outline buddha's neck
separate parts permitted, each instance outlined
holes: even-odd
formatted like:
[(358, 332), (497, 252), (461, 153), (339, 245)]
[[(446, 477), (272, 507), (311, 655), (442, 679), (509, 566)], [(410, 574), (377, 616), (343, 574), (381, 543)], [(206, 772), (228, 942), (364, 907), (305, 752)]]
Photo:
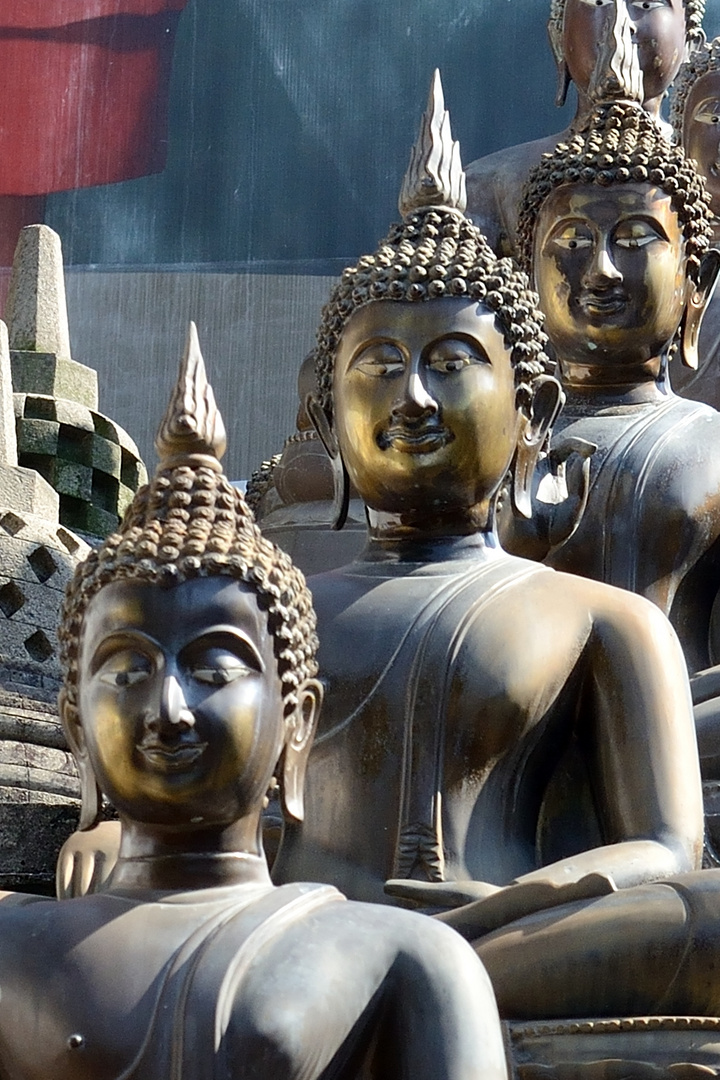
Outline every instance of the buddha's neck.
[(672, 392), (659, 357), (643, 364), (633, 365), (598, 365), (597, 367), (561, 362), (562, 384), (566, 395), (565, 412), (586, 406), (593, 409), (644, 404), (660, 404), (668, 399)]
[(369, 511), (369, 539), (361, 557), (362, 561), (417, 562), (422, 563), (496, 557), (502, 553), (490, 512), (486, 505), (482, 510), (475, 508), (450, 513), (433, 515), (427, 511), (394, 515)]
[(163, 831), (123, 819), (120, 851), (107, 891), (123, 893), (205, 889), (222, 886), (271, 885), (266, 859), (257, 836), (257, 822), (255, 818), (250, 824), (255, 826), (248, 839), (247, 821), (235, 823), (229, 827), (205, 830), (192, 833)]
[[(578, 102), (576, 112), (569, 128), (572, 134), (587, 131), (591, 114), (597, 106), (592, 103), (585, 93), (578, 91)], [(672, 136), (672, 128), (663, 118), (661, 112), (662, 96), (643, 101), (643, 109), (655, 122), (662, 133), (670, 140)]]

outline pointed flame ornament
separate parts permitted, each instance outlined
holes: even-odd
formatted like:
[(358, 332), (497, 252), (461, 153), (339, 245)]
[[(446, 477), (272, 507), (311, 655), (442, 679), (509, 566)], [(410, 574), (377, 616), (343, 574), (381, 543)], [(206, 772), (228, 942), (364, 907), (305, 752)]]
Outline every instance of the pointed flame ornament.
[(434, 69), (427, 108), (422, 118), (420, 132), (411, 152), (410, 164), (404, 178), (398, 202), (399, 211), (404, 218), (423, 207), (440, 206), (464, 213), (467, 204), (466, 183), (461, 159), (459, 142), (453, 140), (449, 114), (445, 108), (442, 84), (439, 69)]

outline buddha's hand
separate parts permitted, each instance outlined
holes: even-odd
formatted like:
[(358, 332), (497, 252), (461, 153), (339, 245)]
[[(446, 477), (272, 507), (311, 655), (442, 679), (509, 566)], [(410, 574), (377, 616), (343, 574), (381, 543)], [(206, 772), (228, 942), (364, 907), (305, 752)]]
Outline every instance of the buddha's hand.
[[(413, 881), (389, 881), (384, 890), (390, 895), (403, 899), (412, 899), (416, 906), (435, 910), (451, 907), (455, 910), (442, 911), (435, 916), (438, 920), (447, 923), (468, 940), (475, 940), (509, 923), (528, 915), (565, 904), (593, 899), (616, 891), (616, 886), (610, 876), (602, 873), (590, 873), (575, 881), (560, 884), (550, 881), (537, 880), (518, 882), (502, 888), (474, 882), (425, 883)], [(470, 901), (460, 901), (463, 906), (442, 903), (440, 897), (470, 895), (473, 887), (486, 891)]]
[(75, 832), (65, 843), (61, 849), (56, 866), (56, 892), (59, 899), (78, 897), (98, 891), (108, 878), (116, 863), (120, 844), (120, 822), (100, 822), (90, 830)]
[(384, 888), (385, 893), (402, 902), (404, 906), (435, 912), (457, 908), (483, 900), (501, 891), (500, 887), (485, 882), (471, 881), (426, 882), (408, 879), (391, 879), (386, 882)]

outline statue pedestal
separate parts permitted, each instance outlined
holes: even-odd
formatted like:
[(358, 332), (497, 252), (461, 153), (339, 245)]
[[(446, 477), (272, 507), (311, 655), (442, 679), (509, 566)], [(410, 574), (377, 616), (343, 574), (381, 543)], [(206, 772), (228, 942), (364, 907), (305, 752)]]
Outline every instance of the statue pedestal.
[(695, 1080), (720, 1074), (720, 1019), (712, 1017), (680, 1017), (654, 1016), (647, 1017), (504, 1023), (512, 1070), (517, 1080), (657, 1080)]

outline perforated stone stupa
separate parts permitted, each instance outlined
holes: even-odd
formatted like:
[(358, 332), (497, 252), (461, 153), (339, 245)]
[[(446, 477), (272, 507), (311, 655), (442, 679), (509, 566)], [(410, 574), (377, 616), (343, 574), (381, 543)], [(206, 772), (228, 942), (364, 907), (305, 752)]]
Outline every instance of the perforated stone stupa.
[(60, 237), (46, 225), (32, 225), (22, 230), (16, 250), (6, 311), (9, 334), (19, 459), (20, 464), (37, 470), (59, 494), (60, 523), (89, 537), (103, 538), (114, 530), (138, 487), (146, 480), (146, 471), (134, 442), (121, 427), (98, 411), (97, 372), (71, 358), (68, 318)]
[(0, 852), (0, 888), (22, 888), (32, 891), (51, 891), (56, 853), (79, 816), (79, 789), (74, 765), (65, 745), (57, 714), (56, 701), (61, 679), (57, 655), (56, 628), (65, 588), (76, 563), (89, 551), (86, 543), (59, 522), (59, 497), (38, 472), (18, 465), (9, 346), (6, 325), (0, 322)]

